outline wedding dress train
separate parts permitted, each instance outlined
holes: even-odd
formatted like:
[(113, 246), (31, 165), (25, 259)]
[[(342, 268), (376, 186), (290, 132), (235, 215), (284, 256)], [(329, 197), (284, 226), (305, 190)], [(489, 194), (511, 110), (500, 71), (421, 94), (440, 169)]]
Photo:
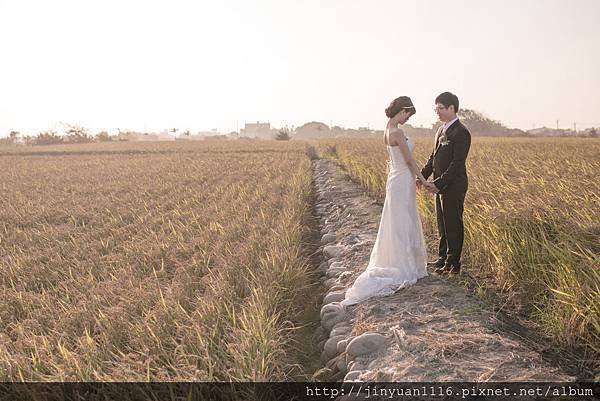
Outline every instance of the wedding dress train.
[[(359, 303), (369, 298), (390, 295), (401, 288), (414, 284), (419, 279), (428, 275), (426, 270), (427, 258), (421, 222), (417, 207), (415, 178), (405, 161), (399, 147), (395, 146), (387, 146), (390, 159), (388, 160), (389, 170), (386, 185), (386, 194), (377, 235), (367, 268), (356, 279), (352, 286), (347, 291), (341, 304), (345, 306)], [(414, 146), (412, 140), (408, 139), (409, 148), (412, 153)]]

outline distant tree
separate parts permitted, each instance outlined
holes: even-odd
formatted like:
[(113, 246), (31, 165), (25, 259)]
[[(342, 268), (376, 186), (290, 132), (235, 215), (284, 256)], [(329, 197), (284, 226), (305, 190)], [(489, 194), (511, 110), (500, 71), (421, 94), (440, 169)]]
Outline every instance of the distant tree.
[(9, 136), (5, 138), (0, 138), (0, 144), (3, 145), (11, 145), (16, 143), (19, 135), (21, 134), (17, 131), (11, 131), (9, 134)]
[(112, 139), (108, 133), (109, 132), (103, 131), (102, 131), (95, 135), (95, 140), (99, 142), (107, 142), (112, 141)]
[(76, 143), (80, 143), (93, 142), (93, 138), (88, 132), (86, 128), (80, 126), (67, 124), (65, 131), (65, 138), (67, 142)]
[[(458, 114), (458, 116), (463, 124), (468, 127), (471, 133), (475, 135), (488, 136), (506, 136), (519, 135), (519, 132), (511, 129), (502, 124), (500, 121), (494, 120), (489, 118), (482, 113), (472, 109), (460, 108)], [(438, 122), (432, 127), (435, 132), (442, 123)]]
[(26, 135), (22, 137), (23, 142), (26, 146), (30, 146), (34, 144), (35, 137), (33, 137), (29, 135)]
[(18, 131), (11, 131), (9, 134), (9, 140), (12, 144), (16, 143), (20, 134)]
[(275, 139), (280, 141), (289, 140), (291, 139), (291, 135), (290, 134), (289, 129), (285, 128), (282, 129), (281, 128), (275, 136)]
[(50, 131), (40, 132), (36, 137), (32, 139), (32, 145), (46, 145), (59, 144), (64, 143), (63, 137), (59, 135), (53, 130), (48, 130)]
[(593, 138), (597, 138), (599, 135), (597, 130), (593, 126), (593, 129), (592, 127), (589, 133), (589, 136)]

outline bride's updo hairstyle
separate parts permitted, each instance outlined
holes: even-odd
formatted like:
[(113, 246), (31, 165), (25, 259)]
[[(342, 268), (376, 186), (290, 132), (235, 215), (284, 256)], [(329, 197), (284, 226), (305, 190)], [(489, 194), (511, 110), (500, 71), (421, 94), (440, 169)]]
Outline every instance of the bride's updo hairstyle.
[(385, 113), (388, 118), (392, 118), (402, 110), (404, 109), (409, 111), (412, 115), (416, 113), (416, 110), (411, 100), (408, 96), (400, 96), (392, 101), (389, 106), (385, 109)]

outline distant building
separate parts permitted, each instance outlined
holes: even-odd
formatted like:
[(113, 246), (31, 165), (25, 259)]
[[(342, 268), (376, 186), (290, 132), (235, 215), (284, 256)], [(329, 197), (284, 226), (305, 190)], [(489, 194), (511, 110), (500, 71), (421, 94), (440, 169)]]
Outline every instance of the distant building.
[(117, 140), (122, 141), (173, 141), (174, 137), (170, 135), (167, 131), (165, 131), (158, 133), (142, 133), (131, 131), (124, 131), (126, 132), (121, 132), (116, 136)]
[(527, 134), (535, 136), (574, 136), (575, 132), (571, 130), (549, 128), (544, 126), (544, 127), (528, 130)]
[(246, 123), (244, 127), (240, 131), (240, 137), (250, 137), (266, 139), (272, 139), (277, 131), (277, 130), (271, 128), (269, 123), (263, 123), (257, 122), (255, 123)]
[(313, 138), (322, 138), (333, 137), (333, 133), (329, 126), (323, 123), (319, 122), (313, 121), (296, 128), (295, 131), (294, 138), (300, 138), (304, 139)]
[(199, 136), (214, 136), (221, 135), (221, 133), (215, 128), (216, 129), (212, 129), (209, 131), (198, 131), (197, 134)]

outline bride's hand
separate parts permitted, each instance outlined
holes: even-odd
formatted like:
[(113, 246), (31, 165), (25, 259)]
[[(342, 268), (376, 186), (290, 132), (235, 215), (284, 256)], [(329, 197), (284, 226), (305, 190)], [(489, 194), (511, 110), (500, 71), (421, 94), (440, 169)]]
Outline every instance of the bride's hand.
[(437, 189), (433, 183), (429, 182), (426, 182), (423, 184), (427, 190), (428, 191), (432, 193), (438, 192), (437, 191)]
[(432, 183), (428, 183), (430, 184), (428, 189), (431, 193), (436, 194), (439, 192), (439, 191), (436, 185)]

